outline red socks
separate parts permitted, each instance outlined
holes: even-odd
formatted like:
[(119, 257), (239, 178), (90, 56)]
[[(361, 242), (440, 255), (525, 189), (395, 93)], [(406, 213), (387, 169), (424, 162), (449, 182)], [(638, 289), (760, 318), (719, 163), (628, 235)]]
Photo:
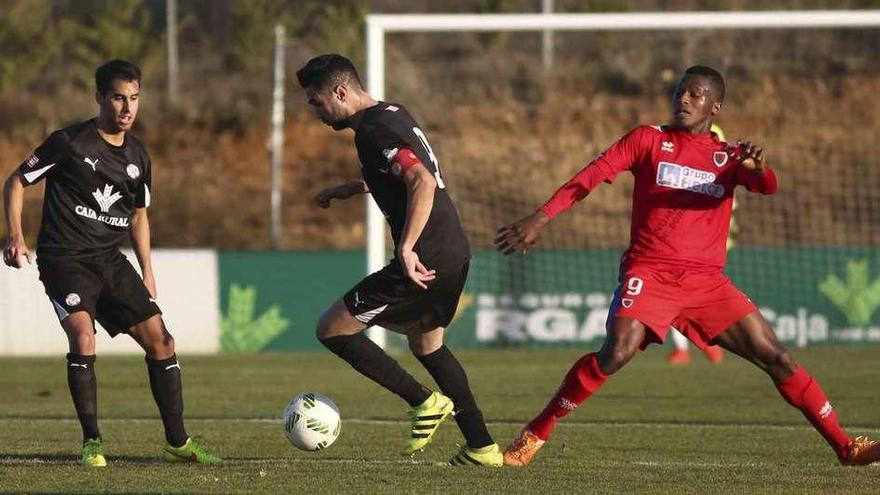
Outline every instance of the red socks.
[[(784, 399), (794, 407), (798, 408), (841, 458), (845, 457), (851, 440), (839, 424), (836, 413), (819, 384), (802, 367), (798, 366), (794, 374), (776, 384), (777, 388)], [(571, 368), (563, 380), (559, 388), (540, 414), (527, 425), (527, 429), (545, 442), (550, 437), (558, 419), (565, 416), (598, 390), (608, 377), (601, 372), (595, 352), (581, 357)]]
[(608, 377), (602, 373), (599, 366), (596, 353), (591, 353), (581, 357), (571, 368), (563, 380), (559, 388), (541, 413), (527, 425), (527, 429), (544, 441), (549, 438), (558, 419), (565, 416), (598, 390)]
[(838, 422), (836, 413), (819, 385), (799, 364), (794, 374), (776, 384), (777, 388), (784, 399), (794, 407), (799, 409), (841, 458), (845, 456), (847, 448), (851, 440)]

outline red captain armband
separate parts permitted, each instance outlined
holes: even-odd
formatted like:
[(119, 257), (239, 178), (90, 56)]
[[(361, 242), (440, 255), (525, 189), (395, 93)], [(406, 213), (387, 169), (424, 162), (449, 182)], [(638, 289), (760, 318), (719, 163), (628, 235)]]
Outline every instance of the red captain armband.
[(415, 155), (413, 151), (407, 148), (401, 148), (392, 158), (390, 164), (390, 170), (392, 175), (400, 180), (408, 169), (416, 165), (421, 163), (421, 160)]

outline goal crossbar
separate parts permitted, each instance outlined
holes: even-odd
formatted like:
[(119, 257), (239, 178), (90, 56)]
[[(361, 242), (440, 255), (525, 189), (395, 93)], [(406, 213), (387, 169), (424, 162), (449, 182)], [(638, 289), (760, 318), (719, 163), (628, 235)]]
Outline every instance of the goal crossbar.
[(373, 14), (366, 16), (367, 27), (387, 32), (512, 31), (565, 30), (665, 30), (688, 29), (827, 28), (841, 27), (846, 28), (880, 26), (880, 10), (808, 10), (802, 11), (692, 12), (565, 14)]

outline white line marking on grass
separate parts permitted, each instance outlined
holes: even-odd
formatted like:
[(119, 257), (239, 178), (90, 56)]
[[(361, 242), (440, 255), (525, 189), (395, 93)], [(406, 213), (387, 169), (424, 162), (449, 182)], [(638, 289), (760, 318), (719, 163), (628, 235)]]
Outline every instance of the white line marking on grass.
[(224, 459), (224, 461), (233, 464), (258, 464), (267, 463), (278, 464), (301, 463), (330, 464), (372, 465), (430, 465), (434, 462), (405, 459), (395, 460), (344, 459), (345, 458), (330, 458), (326, 459), (320, 458), (277, 458), (259, 459), (255, 458), (253, 459)]
[[(669, 422), (665, 421), (647, 422), (592, 421), (588, 422), (569, 421), (558, 423), (557, 427), (566, 428), (649, 428), (662, 429), (666, 428), (709, 429), (735, 429), (789, 431), (811, 430), (814, 428), (808, 424), (798, 425), (755, 423), (714, 423), (692, 422)], [(204, 418), (192, 417), (185, 420), (189, 422), (247, 423), (262, 424), (281, 423), (282, 418), (253, 418), (241, 417), (219, 418)], [(409, 424), (409, 422), (402, 420), (371, 418), (343, 418), (343, 422), (355, 424), (399, 426)], [(0, 422), (11, 421), (77, 422), (77, 418), (65, 417), (0, 417)], [(107, 418), (101, 417), (100, 422), (158, 422), (160, 418)], [(846, 425), (848, 430), (879, 433), (880, 429), (877, 425), (870, 426), (864, 425)], [(500, 420), (487, 422), (488, 426), (524, 425), (525, 421)]]
[(710, 462), (693, 462), (659, 461), (632, 461), (631, 464), (640, 466), (651, 467), (666, 467), (689, 468), (704, 468), (708, 469), (725, 468), (765, 468), (770, 466), (764, 463), (748, 462), (734, 463)]
[[(432, 465), (434, 462), (411, 460), (382, 460), (331, 458), (292, 458), (236, 459), (225, 459), (220, 467), (224, 466), (246, 464), (297, 464), (301, 463), (316, 464), (370, 465)], [(67, 459), (53, 459), (41, 458), (39, 454), (34, 454), (33, 458), (16, 457), (12, 458), (0, 457), (0, 465), (65, 465), (76, 464), (77, 460), (73, 458)], [(108, 463), (113, 464), (145, 464), (144, 461), (130, 461), (123, 458), (114, 458), (108, 455)], [(155, 458), (155, 464), (165, 464), (161, 459)], [(152, 462), (145, 462), (151, 464)]]
[[(712, 423), (690, 422), (633, 422), (595, 421), (593, 422), (559, 422), (556, 427), (569, 428), (664, 428), (677, 428), (750, 429), (793, 431), (806, 430), (814, 430), (810, 424), (800, 425), (769, 424), (753, 423)], [(188, 418), (187, 421), (225, 422), (280, 423), (282, 418)], [(366, 418), (342, 418), (343, 422), (356, 424), (379, 425), (408, 425), (409, 423), (401, 420)], [(524, 425), (525, 421), (515, 421), (504, 420), (500, 421), (487, 421), (487, 426)], [(847, 429), (871, 432), (880, 432), (878, 426), (848, 425)]]
[[(290, 458), (254, 458), (246, 459), (226, 458), (222, 464), (215, 467), (229, 467), (239, 465), (293, 465), (297, 464), (367, 466), (392, 465), (411, 465), (444, 467), (442, 463), (435, 461), (425, 461), (406, 459), (396, 460), (380, 459), (324, 458), (292, 457)], [(653, 468), (739, 469), (764, 469), (775, 467), (767, 463), (753, 462), (701, 462), (665, 461), (627, 461), (615, 462), (601, 461), (593, 465), (611, 468), (632, 465)], [(0, 456), (0, 466), (42, 466), (75, 465), (78, 461), (72, 457), (68, 459), (53, 459), (41, 458), (37, 453), (32, 457), (21, 456), (8, 458)], [(107, 458), (110, 465), (123, 465), (164, 464), (160, 459), (150, 460), (129, 460), (124, 457), (116, 458), (111, 457)]]
[(24, 459), (16, 458), (0, 458), (0, 465), (42, 465), (44, 464), (48, 465), (53, 464), (64, 464), (76, 462), (77, 461), (45, 460), (47, 459), (33, 458)]

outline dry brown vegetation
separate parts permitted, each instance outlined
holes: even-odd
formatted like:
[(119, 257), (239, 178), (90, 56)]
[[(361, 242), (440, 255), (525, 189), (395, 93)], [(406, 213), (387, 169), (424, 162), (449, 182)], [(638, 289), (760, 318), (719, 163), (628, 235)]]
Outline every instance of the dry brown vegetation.
[[(469, 233), (477, 246), (487, 247), (497, 227), (530, 211), (613, 140), (640, 123), (661, 123), (666, 119), (669, 89), (682, 69), (695, 62), (718, 66), (728, 77), (729, 96), (719, 120), (730, 139), (747, 138), (762, 143), (780, 176), (781, 191), (771, 199), (739, 194), (740, 243), (755, 245), (877, 245), (880, 241), (880, 163), (874, 150), (878, 140), (880, 72), (874, 53), (880, 42), (877, 30), (814, 31), (569, 34), (557, 36), (557, 62), (551, 71), (541, 69), (537, 35), (390, 35), (387, 99), (404, 103), (426, 130)], [(184, 100), (177, 108), (162, 102), (162, 79), (152, 75), (145, 83), (144, 108), (137, 132), (150, 148), (154, 165), (154, 202), (151, 213), (155, 244), (160, 247), (205, 246), (226, 249), (261, 249), (269, 247), (268, 68), (262, 63), (238, 73), (207, 54), (184, 71)], [(292, 80), (292, 72), (321, 48), (290, 41), (287, 126), (283, 179), (284, 197), (282, 249), (358, 248), (364, 245), (363, 200), (353, 199), (323, 211), (310, 206), (310, 198), (324, 187), (359, 176), (350, 131), (336, 134), (313, 119)], [(22, 89), (0, 95), (0, 171), (4, 176), (53, 128), (91, 115), (90, 91), (65, 87), (50, 95)], [(549, 240), (554, 246), (621, 247), (627, 242), (631, 180), (626, 178), (596, 191), (582, 207), (560, 219)], [(34, 241), (39, 219), (40, 193), (29, 193), (24, 215), (29, 240)], [(706, 8), (703, 2), (683, 2), (675, 8)], [(359, 47), (353, 58), (363, 61)], [(756, 7), (740, 1), (735, 7)]]

